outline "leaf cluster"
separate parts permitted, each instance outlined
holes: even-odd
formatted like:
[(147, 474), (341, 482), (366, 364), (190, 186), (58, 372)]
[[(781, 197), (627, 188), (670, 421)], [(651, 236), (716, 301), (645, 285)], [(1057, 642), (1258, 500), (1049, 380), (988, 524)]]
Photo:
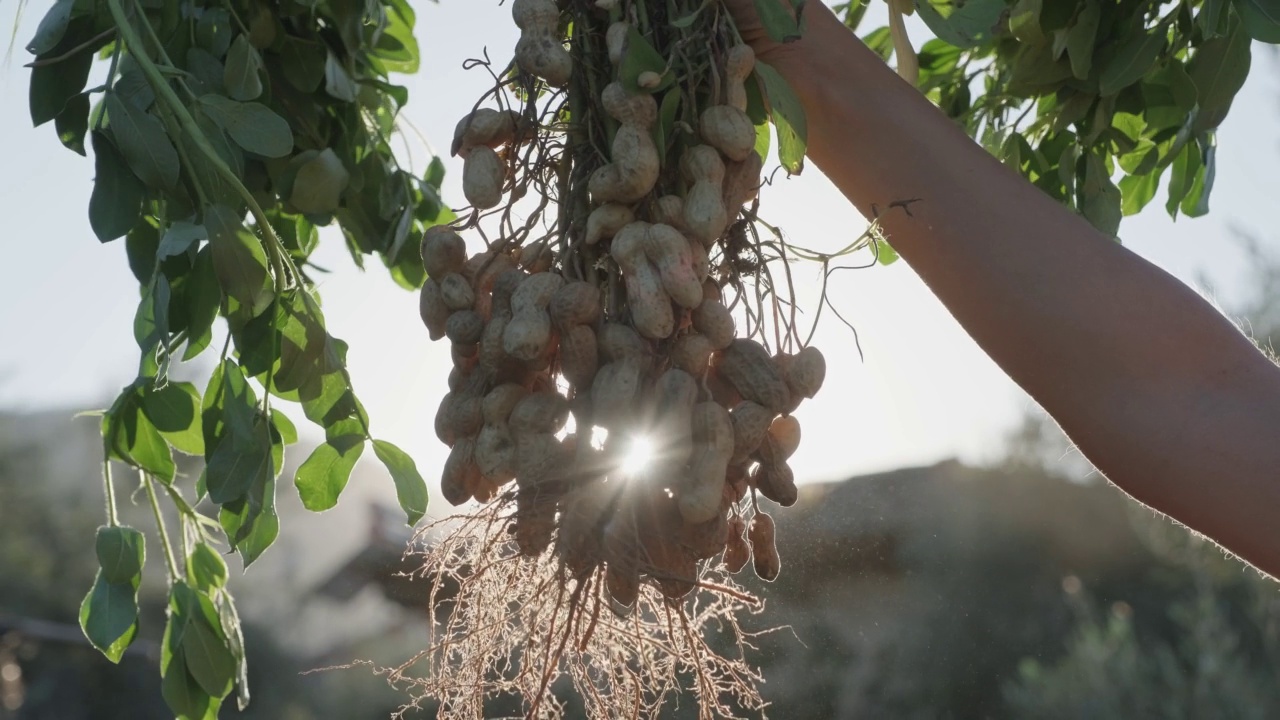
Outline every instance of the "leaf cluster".
[[(1280, 43), (1280, 15), (1263, 0), (1119, 0), (1068, 0), (1060, 3), (1043, 0), (916, 0), (914, 9), (935, 36), (919, 48), (919, 88), (986, 148), (1054, 198), (1076, 210), (1102, 231), (1114, 237), (1123, 217), (1141, 212), (1163, 183), (1167, 189), (1166, 212), (1196, 217), (1208, 213), (1215, 172), (1216, 133), (1249, 72), (1252, 40)], [(863, 36), (869, 46), (888, 60), (893, 51), (889, 28), (878, 28)], [(850, 28), (859, 28), (868, 2), (838, 3), (836, 10)]]
[[(247, 567), (273, 543), (280, 529), (274, 503), (286, 446), (297, 441), (297, 430), (272, 402), (291, 401), (325, 434), (325, 442), (302, 464), (294, 480), (307, 508), (332, 508), (367, 443), (389, 470), (410, 525), (424, 516), (426, 485), (410, 458), (390, 442), (375, 439), (346, 369), (347, 346), (327, 331), (311, 261), (322, 226), (337, 225), (356, 265), (376, 255), (399, 285), (414, 290), (426, 279), (415, 240), (427, 227), (455, 219), (439, 198), (444, 166), (436, 159), (422, 174), (401, 166), (390, 145), (409, 93), (391, 75), (418, 70), (414, 8), (405, 0), (354, 2), (347, 0), (56, 0), (31, 41), (30, 113), (36, 127), (52, 122), (61, 144), (82, 155), (92, 148), (96, 176), (88, 210), (90, 225), (101, 243), (123, 239), (130, 268), (141, 286), (133, 332), (140, 351), (139, 373), (101, 417), (105, 470), (114, 459), (137, 470), (152, 501), (170, 580), (170, 603), (162, 666), (165, 699), (179, 718), (212, 718), (235, 684), (247, 703), (243, 646), (218, 544), (239, 552)], [(105, 473), (109, 523), (98, 536), (99, 575), (80, 612), (86, 636), (116, 662), (137, 633), (137, 594), (144, 558), (142, 533), (116, 524), (111, 477)], [(228, 336), (206, 388), (169, 380), (171, 364), (198, 358), (211, 347), (220, 317)], [(201, 458), (204, 470), (192, 485), (180, 478), (175, 453)], [(160, 508), (161, 499), (177, 510), (180, 543), (170, 541)], [(103, 84), (86, 87), (95, 58), (109, 63)]]

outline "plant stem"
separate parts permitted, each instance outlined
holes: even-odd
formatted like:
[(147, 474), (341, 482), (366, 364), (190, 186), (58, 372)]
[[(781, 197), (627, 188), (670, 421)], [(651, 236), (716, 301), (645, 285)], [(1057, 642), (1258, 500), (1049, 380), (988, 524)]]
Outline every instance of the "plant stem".
[[(109, 90), (114, 78), (122, 50), (122, 43), (117, 41), (113, 49), (106, 78), (104, 81), (104, 87)], [(101, 129), (101, 125), (106, 113), (100, 110), (95, 120), (93, 129), (96, 131)]]
[[(264, 212), (251, 193), (236, 174), (216, 152), (194, 119), (166, 81), (146, 51), (145, 47), (129, 22), (118, 0), (107, 0), (108, 7), (119, 30), (121, 38), (130, 49), (159, 98), (163, 100), (177, 117), (183, 129), (217, 172), (235, 189), (250, 210), (264, 237), (264, 243), (276, 276), (275, 280), (277, 292), (287, 289), (289, 277), (298, 280), (298, 274)], [(290, 269), (286, 275), (286, 266)]]
[(182, 551), (182, 555), (185, 564), (189, 561), (187, 559), (191, 557), (190, 544), (190, 530), (188, 520), (186, 516), (180, 513), (179, 516)]
[[(194, 167), (184, 143), (179, 140), (177, 133), (178, 129), (171, 112), (160, 112), (167, 131), (175, 138), (174, 144), (184, 166), (189, 168)], [(202, 206), (209, 204), (209, 199), (200, 177), (195, 172), (188, 173)]]
[(190, 74), (176, 66), (168, 55), (154, 28), (145, 17), (145, 11), (138, 0), (133, 0), (134, 9), (138, 17), (143, 19), (143, 26), (155, 46), (159, 58), (175, 76), (184, 91), (193, 99), (197, 97), (182, 77)]
[[(274, 363), (270, 363), (267, 368), (266, 373), (262, 403), (262, 411), (264, 418), (268, 425), (266, 431), (269, 441), (271, 436), (270, 425), (270, 401), (274, 377)], [(280, 342), (282, 331), (273, 325), (271, 333), (272, 351), (273, 355), (278, 357), (280, 354)], [(277, 298), (276, 302), (280, 302)]]
[(108, 525), (115, 528), (119, 523), (116, 506), (114, 490), (110, 468), (110, 460), (104, 457), (103, 462), (103, 474), (104, 488)]
[(182, 574), (178, 568), (155, 491), (153, 485), (153, 480), (149, 473), (142, 473), (143, 483), (153, 511), (158, 532), (165, 555), (169, 578), (171, 583), (181, 578)]
[(50, 65), (66, 60), (93, 45), (111, 36), (116, 32), (115, 28), (110, 28), (61, 54), (53, 57), (38, 59), (25, 65), (24, 67), (33, 68)]

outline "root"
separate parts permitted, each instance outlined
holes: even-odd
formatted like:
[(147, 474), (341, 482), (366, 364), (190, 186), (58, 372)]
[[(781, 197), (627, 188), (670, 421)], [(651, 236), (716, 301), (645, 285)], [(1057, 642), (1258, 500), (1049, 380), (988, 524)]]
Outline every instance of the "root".
[(522, 698), (521, 711), (526, 718), (560, 717), (566, 704), (553, 690), (566, 677), (590, 718), (654, 718), (668, 697), (690, 689), (699, 700), (701, 718), (760, 714), (766, 706), (756, 689), (762, 679), (757, 669), (746, 663), (747, 636), (738, 625), (738, 615), (759, 613), (762, 604), (713, 567), (703, 568), (699, 583), (707, 591), (675, 604), (665, 599), (653, 583), (645, 583), (629, 619), (601, 611), (603, 572), (598, 570), (583, 581), (570, 581), (554, 550), (532, 559), (520, 556), (504, 525), (514, 505), (500, 499), (467, 515), (431, 524), (418, 533), (412, 553), (422, 560), (421, 577), (431, 583), (431, 606), (442, 611), (430, 634), (428, 648), (401, 666), (374, 670), (411, 696), (400, 714), (435, 703), (438, 718), (484, 718), (505, 699)]

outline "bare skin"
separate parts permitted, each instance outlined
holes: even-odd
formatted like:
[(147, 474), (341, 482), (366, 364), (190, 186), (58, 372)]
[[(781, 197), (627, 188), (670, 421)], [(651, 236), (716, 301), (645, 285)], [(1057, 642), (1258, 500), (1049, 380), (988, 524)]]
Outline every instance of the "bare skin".
[(1280, 369), (1198, 294), (1157, 267), (1108, 238), (994, 159), (873, 54), (821, 2), (806, 3), (807, 27), (803, 39), (781, 46), (769, 41), (756, 21), (751, 0), (726, 0), (747, 42), (788, 80), (809, 112), (808, 156), (866, 217), (877, 211), (892, 244), (982, 348), (1058, 421), (1085, 456), (1111, 481), (1134, 498), (1209, 537), (1269, 575), (1280, 576)]

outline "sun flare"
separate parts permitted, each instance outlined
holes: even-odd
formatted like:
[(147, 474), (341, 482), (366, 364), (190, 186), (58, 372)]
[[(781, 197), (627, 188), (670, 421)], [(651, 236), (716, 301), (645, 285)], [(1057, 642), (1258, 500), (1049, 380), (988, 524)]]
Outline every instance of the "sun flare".
[(629, 445), (620, 468), (627, 476), (635, 476), (643, 472), (651, 464), (653, 457), (653, 448), (652, 443), (647, 437), (637, 436), (630, 439)]

